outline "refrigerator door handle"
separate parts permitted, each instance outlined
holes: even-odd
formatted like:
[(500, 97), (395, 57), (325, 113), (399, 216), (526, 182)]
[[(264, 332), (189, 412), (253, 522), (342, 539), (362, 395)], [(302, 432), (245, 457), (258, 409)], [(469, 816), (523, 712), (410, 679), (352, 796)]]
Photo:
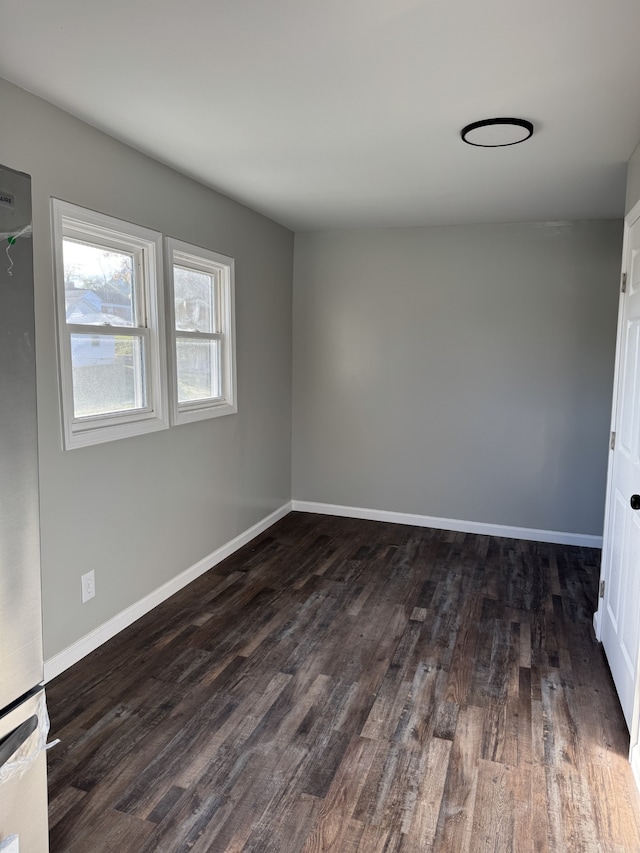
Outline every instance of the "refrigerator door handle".
[(34, 714), (19, 726), (12, 732), (0, 741), (0, 768), (5, 765), (28, 738), (38, 727), (38, 716)]

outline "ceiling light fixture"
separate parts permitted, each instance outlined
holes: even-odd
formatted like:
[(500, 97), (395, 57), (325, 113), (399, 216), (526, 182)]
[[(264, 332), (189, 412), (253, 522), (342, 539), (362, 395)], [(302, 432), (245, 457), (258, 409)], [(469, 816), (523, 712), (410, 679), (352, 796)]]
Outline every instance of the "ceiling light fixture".
[(460, 134), (463, 141), (470, 145), (481, 147), (501, 147), (513, 145), (523, 142), (530, 138), (533, 133), (533, 124), (529, 121), (524, 119), (507, 117), (486, 119), (469, 124), (463, 128)]

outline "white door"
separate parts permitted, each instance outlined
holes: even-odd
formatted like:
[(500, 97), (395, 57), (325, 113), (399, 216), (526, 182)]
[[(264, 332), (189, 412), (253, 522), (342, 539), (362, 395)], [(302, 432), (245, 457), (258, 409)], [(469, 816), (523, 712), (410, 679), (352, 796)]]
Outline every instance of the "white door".
[(599, 615), (601, 637), (628, 727), (632, 728), (635, 693), (640, 645), (640, 204), (626, 219), (623, 267), (626, 281), (621, 299), (616, 364), (616, 388), (612, 429), (615, 433), (615, 442), (610, 461), (605, 529), (604, 534), (602, 576), (604, 583), (604, 601)]

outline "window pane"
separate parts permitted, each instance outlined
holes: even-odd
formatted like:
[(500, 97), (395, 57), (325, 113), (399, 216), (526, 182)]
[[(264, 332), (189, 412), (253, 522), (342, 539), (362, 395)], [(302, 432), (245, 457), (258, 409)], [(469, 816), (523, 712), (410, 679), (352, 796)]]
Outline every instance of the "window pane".
[(128, 326), (137, 326), (134, 279), (134, 256), (130, 253), (110, 250), (69, 239), (63, 239), (63, 250), (66, 322), (74, 324)]
[(146, 393), (144, 385), (144, 340), (140, 337), (109, 335), (71, 334), (74, 417), (87, 417), (144, 408), (146, 404)]
[(215, 299), (215, 284), (213, 275), (174, 265), (174, 289), (176, 330), (181, 331), (218, 332)]
[(183, 338), (176, 340), (178, 392), (178, 403), (184, 403), (221, 397), (220, 356), (220, 340), (196, 340)]

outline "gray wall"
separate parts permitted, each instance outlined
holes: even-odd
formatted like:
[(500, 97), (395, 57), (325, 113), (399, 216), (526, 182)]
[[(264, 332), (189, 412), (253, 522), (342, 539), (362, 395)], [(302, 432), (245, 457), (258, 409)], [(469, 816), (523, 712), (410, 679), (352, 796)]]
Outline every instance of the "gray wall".
[(621, 221), (602, 221), (335, 232), (296, 235), (294, 274), (294, 381), (293, 498), (297, 499), (505, 525), (596, 535), (602, 533), (622, 232)]
[(628, 163), (627, 172), (626, 198), (625, 213), (628, 213), (640, 199), (640, 143), (638, 143)]
[[(278, 225), (167, 168), (0, 79), (0, 162), (33, 175), (33, 193), (45, 657), (51, 656), (239, 534), (290, 499), (291, 471), (291, 305), (293, 234)], [(49, 201), (51, 195), (235, 257), (239, 414), (182, 426), (167, 431), (68, 452), (62, 450), (56, 362)], [(92, 568), (96, 571), (97, 598), (82, 606), (80, 596), (80, 575)]]

